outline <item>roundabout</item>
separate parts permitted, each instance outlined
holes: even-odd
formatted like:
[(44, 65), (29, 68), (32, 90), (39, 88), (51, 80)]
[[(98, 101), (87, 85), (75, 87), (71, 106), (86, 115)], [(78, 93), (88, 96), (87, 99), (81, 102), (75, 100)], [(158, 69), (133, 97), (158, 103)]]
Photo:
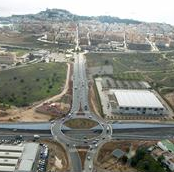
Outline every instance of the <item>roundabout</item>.
[(88, 119), (88, 117), (79, 117), (75, 116), (74, 118), (70, 119), (67, 117), (66, 119), (57, 121), (53, 124), (51, 128), (52, 134), (55, 138), (56, 139), (62, 140), (66, 143), (69, 142), (73, 145), (75, 144), (76, 146), (81, 145), (81, 146), (85, 146), (88, 144), (90, 144), (95, 143), (96, 139), (97, 141), (106, 139), (111, 132), (109, 128), (109, 130), (107, 130), (108, 126), (108, 124), (102, 123), (95, 119), (95, 120)]

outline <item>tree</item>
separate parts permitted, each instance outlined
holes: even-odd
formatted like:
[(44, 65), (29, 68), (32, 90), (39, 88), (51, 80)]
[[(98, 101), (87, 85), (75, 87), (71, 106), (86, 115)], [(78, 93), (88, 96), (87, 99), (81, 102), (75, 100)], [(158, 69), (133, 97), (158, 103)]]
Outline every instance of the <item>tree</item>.
[(165, 159), (163, 155), (162, 155), (158, 157), (158, 160), (160, 163)]
[(149, 163), (150, 162), (146, 161), (144, 163), (144, 168), (147, 172), (150, 168)]
[(28, 57), (31, 62), (32, 59), (33, 61), (35, 57), (34, 56), (34, 55), (31, 53), (30, 52)]
[(54, 87), (51, 85), (50, 84), (48, 88), (51, 89)]
[(20, 82), (23, 83), (24, 81), (24, 79), (21, 79)]
[(107, 61), (106, 59), (104, 63), (106, 64), (104, 65), (106, 65), (110, 64), (109, 63), (108, 59)]
[(127, 156), (123, 156), (122, 159), (123, 163), (126, 163), (128, 159)]
[(17, 62), (16, 65), (17, 66), (21, 65), (21, 62)]
[(14, 75), (13, 80), (17, 80), (17, 76), (16, 78)]

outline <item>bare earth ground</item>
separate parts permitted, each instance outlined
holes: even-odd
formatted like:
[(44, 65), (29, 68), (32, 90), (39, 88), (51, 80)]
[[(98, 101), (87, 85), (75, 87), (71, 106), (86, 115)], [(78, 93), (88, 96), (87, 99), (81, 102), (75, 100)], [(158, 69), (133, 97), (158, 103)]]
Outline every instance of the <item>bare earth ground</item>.
[(170, 103), (172, 106), (173, 108), (174, 106), (174, 92), (168, 94), (166, 94), (165, 97)]
[(82, 168), (84, 168), (84, 164), (86, 156), (87, 150), (88, 149), (78, 149), (78, 152), (81, 160), (82, 166)]
[[(9, 44), (7, 43), (11, 44), (12, 43), (16, 44), (14, 43), (18, 44), (19, 43), (20, 45), (21, 42), (25, 43), (25, 37), (20, 35), (20, 34), (15, 33), (17, 34), (12, 33), (14, 34), (10, 34), (0, 33), (0, 41), (4, 42), (5, 39), (5, 43)], [(27, 37), (28, 39), (28, 36)]]
[(34, 121), (37, 122), (41, 122), (48, 121), (52, 118), (51, 117), (50, 115), (45, 115), (38, 113), (37, 113), (32, 109), (25, 110), (18, 108), (13, 107), (12, 109), (7, 110), (8, 115), (2, 117), (1, 115), (0, 117), (0, 121), (3, 122), (16, 122), (18, 121), (23, 122), (21, 121), (30, 122)]
[(156, 143), (156, 141), (134, 141), (130, 140), (132, 141), (115, 141), (109, 142), (103, 145), (99, 151), (97, 159), (95, 163), (95, 165), (97, 168), (97, 172), (105, 172), (106, 169), (111, 171), (118, 172), (137, 172), (136, 169), (135, 169), (131, 167), (127, 164), (125, 164), (119, 160), (112, 156), (112, 152), (116, 149), (120, 149), (125, 152), (131, 154), (129, 155), (134, 155), (137, 148), (142, 145), (150, 146)]
[(47, 146), (48, 144), (49, 152), (48, 163), (47, 167), (47, 171), (68, 171), (70, 168), (69, 164), (68, 157), (65, 150), (64, 149), (59, 143), (51, 141), (51, 142), (48, 140), (46, 140), (44, 141), (41, 142), (46, 144)]
[(67, 93), (67, 92), (69, 88), (70, 70), (70, 64), (66, 64), (68, 65), (66, 81), (65, 86), (62, 92), (59, 94), (45, 100), (38, 102), (34, 103), (32, 107), (28, 107), (22, 108), (12, 107), (12, 108), (5, 111), (8, 114), (6, 115), (0, 113), (0, 122), (34, 122), (32, 121), (39, 122), (44, 122), (48, 121), (54, 117), (51, 115), (47, 115), (35, 112), (35, 109), (43, 104), (43, 103), (52, 101), (53, 102), (58, 100)]
[(83, 119), (77, 118), (79, 119), (72, 119), (65, 122), (64, 125), (68, 126), (67, 127), (73, 128), (77, 129), (75, 128), (81, 129), (79, 128), (84, 129), (92, 128), (98, 125), (99, 124), (95, 121), (88, 119)]
[(94, 89), (92, 85), (89, 90), (89, 101), (91, 110), (92, 110), (96, 115), (101, 116), (98, 109), (99, 104), (98, 106), (97, 102)]

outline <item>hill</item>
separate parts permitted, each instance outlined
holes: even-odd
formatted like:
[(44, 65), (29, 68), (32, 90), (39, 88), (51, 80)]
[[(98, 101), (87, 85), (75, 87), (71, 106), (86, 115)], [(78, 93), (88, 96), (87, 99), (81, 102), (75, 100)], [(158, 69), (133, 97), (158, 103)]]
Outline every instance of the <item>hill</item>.
[(42, 11), (36, 14), (18, 15), (13, 15), (9, 17), (0, 17), (0, 21), (4, 21), (5, 22), (9, 21), (10, 22), (19, 22), (24, 20), (25, 21), (29, 20), (32, 21), (38, 21), (36, 20), (45, 21), (66, 21), (73, 21), (90, 20), (95, 20), (104, 23), (117, 23), (134, 24), (140, 24), (141, 22), (136, 20), (128, 19), (121, 19), (117, 17), (107, 16), (96, 16), (98, 17), (90, 16), (82, 16), (73, 14), (66, 10), (60, 9), (47, 9), (44, 11)]

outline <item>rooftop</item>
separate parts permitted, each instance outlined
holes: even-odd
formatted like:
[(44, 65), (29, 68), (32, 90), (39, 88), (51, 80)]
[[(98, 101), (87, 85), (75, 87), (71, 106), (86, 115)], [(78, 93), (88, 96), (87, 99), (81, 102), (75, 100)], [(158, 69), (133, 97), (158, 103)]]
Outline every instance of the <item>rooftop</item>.
[(21, 159), (21, 162), (19, 166), (18, 171), (31, 171), (37, 155), (39, 148), (39, 144), (35, 143), (26, 143), (25, 146)]
[(19, 159), (17, 158), (21, 157), (22, 153), (14, 152), (0, 152), (0, 158), (14, 158)]
[(141, 107), (158, 108), (164, 108), (160, 101), (158, 99), (153, 92), (152, 92), (148, 90), (112, 90), (114, 93), (117, 99), (119, 106), (126, 107)]
[(123, 151), (119, 149), (115, 149), (112, 153), (112, 155), (113, 155), (117, 158), (119, 159), (120, 158), (124, 156), (125, 155), (125, 151), (124, 153)]
[(17, 146), (11, 145), (13, 146), (7, 145), (0, 145), (0, 151), (4, 151), (17, 152), (22, 152), (24, 147), (22, 146)]
[(168, 140), (162, 140), (161, 142), (166, 148), (172, 152), (174, 152), (174, 144)]
[(3, 165), (9, 164), (10, 165), (16, 165), (18, 163), (18, 159), (8, 159), (4, 158), (6, 159), (0, 158), (0, 164)]
[(20, 172), (29, 172), (33, 170), (33, 165), (35, 162), (39, 149), (39, 144), (37, 143), (24, 143), (20, 145), (0, 145), (0, 172), (2, 171), (5, 172), (15, 172), (13, 171)]
[(1, 172), (14, 172), (15, 168), (15, 166), (4, 166), (0, 165), (0, 168)]

